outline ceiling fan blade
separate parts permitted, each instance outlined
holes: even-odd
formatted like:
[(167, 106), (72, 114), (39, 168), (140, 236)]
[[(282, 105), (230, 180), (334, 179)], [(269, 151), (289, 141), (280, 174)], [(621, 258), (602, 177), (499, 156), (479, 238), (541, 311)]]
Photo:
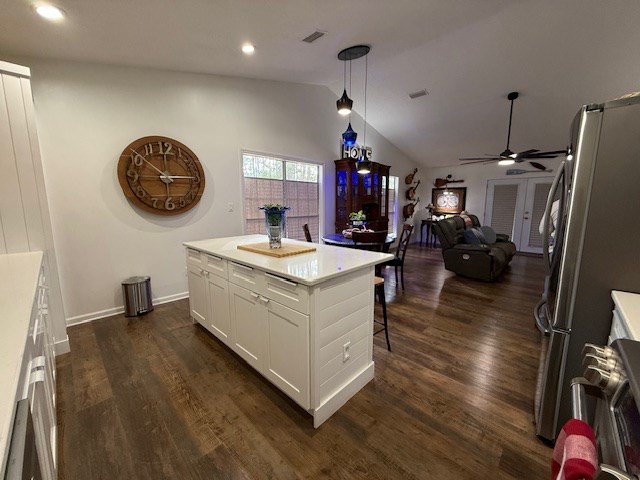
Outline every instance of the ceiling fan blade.
[(534, 154), (535, 153), (540, 151), (536, 149), (530, 149), (516, 154), (517, 157), (525, 157), (528, 155)]
[(567, 150), (557, 150), (555, 151), (538, 151), (534, 153), (529, 154), (522, 156), (525, 158), (554, 158), (558, 156), (563, 154), (567, 154)]
[(529, 163), (535, 168), (539, 170), (546, 170), (546, 167), (538, 162), (530, 161)]
[(459, 158), (460, 161), (481, 161), (494, 160), (498, 160), (502, 157), (496, 156), (487, 156), (485, 157), (471, 157)]
[(494, 162), (500, 160), (500, 158), (487, 158), (483, 159), (471, 159), (473, 160), (467, 159), (459, 159), (465, 162), (461, 165), (466, 165), (480, 163), (487, 163)]

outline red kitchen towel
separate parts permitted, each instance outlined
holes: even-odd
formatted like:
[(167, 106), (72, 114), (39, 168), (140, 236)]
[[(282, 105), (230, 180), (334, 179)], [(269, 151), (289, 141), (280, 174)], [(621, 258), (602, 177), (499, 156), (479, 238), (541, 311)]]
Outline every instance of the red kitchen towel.
[(593, 430), (588, 424), (583, 421), (575, 419), (570, 419), (563, 427), (559, 435), (554, 448), (552, 460), (552, 480), (592, 480), (596, 471), (597, 463), (597, 455), (595, 437)]

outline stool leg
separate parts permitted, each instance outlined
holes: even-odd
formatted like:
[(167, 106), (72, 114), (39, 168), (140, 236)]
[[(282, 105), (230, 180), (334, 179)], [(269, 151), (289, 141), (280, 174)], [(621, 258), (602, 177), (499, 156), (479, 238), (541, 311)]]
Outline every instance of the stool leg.
[(383, 316), (383, 326), (385, 334), (388, 352), (392, 350), (391, 349), (388, 331), (388, 326), (386, 306), (386, 299), (384, 289), (384, 284), (383, 284), (376, 287), (376, 291), (382, 308)]

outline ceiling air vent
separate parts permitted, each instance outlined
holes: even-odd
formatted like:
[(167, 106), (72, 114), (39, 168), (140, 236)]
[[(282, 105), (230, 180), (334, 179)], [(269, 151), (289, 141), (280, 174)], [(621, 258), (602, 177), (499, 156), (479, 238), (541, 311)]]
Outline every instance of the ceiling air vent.
[(302, 41), (307, 43), (311, 43), (315, 41), (325, 35), (326, 32), (316, 31), (315, 32), (306, 37), (307, 38), (302, 39)]
[(411, 93), (409, 93), (409, 96), (411, 99), (415, 99), (424, 96), (428, 95), (428, 93), (426, 89), (424, 89)]

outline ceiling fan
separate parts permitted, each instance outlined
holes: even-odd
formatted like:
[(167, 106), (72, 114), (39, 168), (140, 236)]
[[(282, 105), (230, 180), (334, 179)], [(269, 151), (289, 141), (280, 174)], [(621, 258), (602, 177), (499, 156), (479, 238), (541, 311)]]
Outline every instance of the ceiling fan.
[[(472, 157), (460, 158), (459, 160), (467, 164), (498, 161), (502, 165), (509, 165), (515, 163), (520, 163), (526, 160), (533, 159), (541, 159), (554, 158), (562, 154), (566, 154), (567, 150), (546, 151), (542, 151), (535, 149), (531, 149), (516, 153), (509, 148), (514, 100), (518, 98), (520, 92), (511, 92), (506, 96), (511, 103), (510, 110), (508, 132), (506, 149), (498, 155), (494, 155), (486, 154), (482, 157)], [(540, 170), (546, 170), (545, 166), (536, 162), (530, 162), (532, 166)]]

